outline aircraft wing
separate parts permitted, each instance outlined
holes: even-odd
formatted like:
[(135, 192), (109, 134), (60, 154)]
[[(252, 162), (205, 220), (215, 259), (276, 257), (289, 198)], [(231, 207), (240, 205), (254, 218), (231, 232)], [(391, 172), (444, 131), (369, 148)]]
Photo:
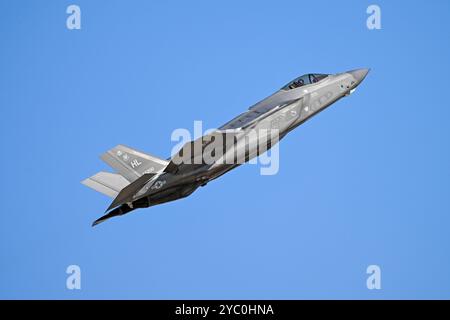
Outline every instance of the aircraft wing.
[[(201, 157), (205, 148), (214, 141), (220, 136), (223, 142), (230, 141), (225, 139), (233, 139), (233, 137), (238, 135), (241, 132), (238, 130), (217, 130), (194, 140), (186, 143), (171, 159), (167, 166), (165, 167), (164, 172), (175, 173), (178, 171), (178, 166), (181, 164), (195, 164), (195, 159)], [(224, 149), (228, 147), (224, 143)]]

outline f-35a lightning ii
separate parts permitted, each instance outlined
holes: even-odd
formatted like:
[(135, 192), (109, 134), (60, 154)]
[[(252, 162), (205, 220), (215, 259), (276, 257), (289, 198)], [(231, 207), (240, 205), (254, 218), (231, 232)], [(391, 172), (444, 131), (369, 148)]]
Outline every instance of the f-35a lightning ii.
[[(269, 149), (289, 132), (324, 109), (343, 97), (350, 95), (368, 74), (369, 69), (358, 69), (338, 74), (307, 74), (295, 79), (268, 97), (252, 106), (248, 110), (211, 133), (185, 144), (177, 154), (166, 160), (120, 145), (103, 154), (100, 158), (117, 171), (117, 173), (100, 172), (83, 181), (85, 185), (114, 199), (107, 210), (107, 214), (96, 220), (92, 225), (96, 225), (112, 217), (126, 214), (135, 209), (152, 206), (186, 197), (212, 180)], [(210, 162), (204, 160), (205, 151), (212, 143), (219, 142), (220, 149)], [(254, 131), (277, 132), (276, 140), (253, 136)], [(232, 143), (223, 143), (224, 140)]]

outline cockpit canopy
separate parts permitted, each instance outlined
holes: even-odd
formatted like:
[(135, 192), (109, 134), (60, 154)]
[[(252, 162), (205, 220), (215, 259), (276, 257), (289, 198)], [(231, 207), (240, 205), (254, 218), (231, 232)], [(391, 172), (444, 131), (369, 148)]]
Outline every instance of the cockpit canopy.
[(328, 76), (327, 74), (307, 74), (301, 76), (290, 82), (288, 84), (281, 89), (284, 90), (289, 90), (297, 88), (302, 86), (316, 83), (320, 81)]

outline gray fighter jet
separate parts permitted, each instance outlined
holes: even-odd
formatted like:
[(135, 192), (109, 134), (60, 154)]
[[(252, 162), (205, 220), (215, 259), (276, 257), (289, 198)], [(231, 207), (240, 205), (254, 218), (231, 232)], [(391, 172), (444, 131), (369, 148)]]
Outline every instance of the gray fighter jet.
[(332, 74), (307, 74), (295, 79), (268, 97), (252, 106), (246, 111), (213, 132), (182, 146), (178, 153), (166, 160), (120, 145), (103, 154), (100, 158), (117, 171), (117, 173), (100, 172), (83, 181), (85, 185), (114, 199), (106, 211), (108, 213), (95, 221), (94, 226), (112, 217), (126, 214), (135, 209), (152, 206), (186, 197), (201, 186), (268, 150), (289, 132), (324, 109), (343, 97), (350, 95), (368, 74), (369, 69), (358, 69), (344, 73)]

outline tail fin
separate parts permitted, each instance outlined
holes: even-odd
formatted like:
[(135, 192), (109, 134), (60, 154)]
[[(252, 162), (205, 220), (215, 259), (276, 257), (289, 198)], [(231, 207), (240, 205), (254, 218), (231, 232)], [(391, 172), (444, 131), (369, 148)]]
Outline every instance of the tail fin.
[(91, 188), (112, 198), (116, 197), (122, 189), (129, 185), (129, 181), (119, 174), (112, 173), (108, 172), (100, 172), (82, 181), (82, 185), (83, 184)]
[(169, 162), (165, 160), (156, 157), (128, 147), (123, 145), (119, 145), (101, 155), (101, 159), (117, 171), (130, 182), (133, 182), (146, 173), (156, 173), (162, 171), (167, 166)]

